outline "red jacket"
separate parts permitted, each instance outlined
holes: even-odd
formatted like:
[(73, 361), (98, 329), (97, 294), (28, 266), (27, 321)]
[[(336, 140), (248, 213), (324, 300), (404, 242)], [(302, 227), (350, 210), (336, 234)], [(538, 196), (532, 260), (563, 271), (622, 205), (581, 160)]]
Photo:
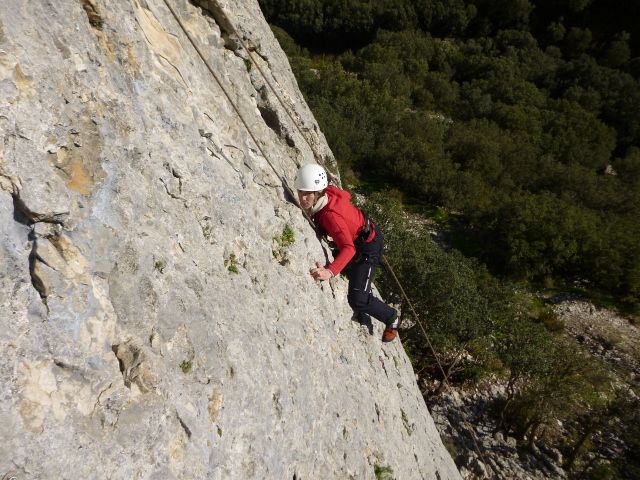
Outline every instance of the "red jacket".
[[(332, 237), (340, 252), (331, 264), (327, 267), (336, 277), (353, 257), (356, 252), (354, 242), (358, 237), (364, 225), (364, 214), (350, 203), (350, 193), (333, 186), (328, 186), (325, 191), (329, 203), (312, 217), (316, 223), (328, 236)], [(366, 242), (372, 241), (375, 235), (373, 230)]]

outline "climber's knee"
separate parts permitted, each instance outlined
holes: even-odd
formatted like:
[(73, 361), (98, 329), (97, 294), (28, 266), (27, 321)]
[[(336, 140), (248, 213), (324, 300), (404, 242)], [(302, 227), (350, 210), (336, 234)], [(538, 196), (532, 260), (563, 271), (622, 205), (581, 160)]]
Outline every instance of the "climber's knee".
[(348, 297), (348, 301), (351, 308), (357, 311), (359, 311), (368, 306), (370, 293), (360, 290), (354, 289), (349, 292)]

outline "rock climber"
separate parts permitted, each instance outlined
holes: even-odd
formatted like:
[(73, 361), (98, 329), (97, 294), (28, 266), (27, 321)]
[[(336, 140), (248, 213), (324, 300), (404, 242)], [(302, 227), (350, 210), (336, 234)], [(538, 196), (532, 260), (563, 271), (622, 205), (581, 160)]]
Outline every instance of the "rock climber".
[(324, 169), (316, 164), (308, 164), (301, 167), (297, 173), (294, 183), (301, 206), (324, 232), (333, 239), (339, 251), (333, 262), (324, 267), (316, 260), (316, 267), (309, 272), (315, 280), (327, 280), (338, 275), (343, 269), (349, 279), (348, 294), (349, 305), (356, 311), (370, 315), (386, 325), (382, 340), (388, 342), (394, 339), (401, 324), (396, 310), (372, 295), (372, 281), (383, 254), (384, 244), (383, 238), (377, 226), (367, 218), (365, 214), (350, 203), (350, 193), (328, 184), (327, 175)]

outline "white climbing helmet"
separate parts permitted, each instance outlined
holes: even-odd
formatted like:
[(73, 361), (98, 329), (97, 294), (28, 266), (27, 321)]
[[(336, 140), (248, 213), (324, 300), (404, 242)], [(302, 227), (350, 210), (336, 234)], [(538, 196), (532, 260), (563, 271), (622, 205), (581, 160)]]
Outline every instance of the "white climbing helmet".
[(319, 164), (308, 164), (301, 167), (298, 171), (294, 181), (294, 186), (296, 190), (307, 191), (320, 191), (325, 189), (328, 185), (327, 175), (324, 169)]

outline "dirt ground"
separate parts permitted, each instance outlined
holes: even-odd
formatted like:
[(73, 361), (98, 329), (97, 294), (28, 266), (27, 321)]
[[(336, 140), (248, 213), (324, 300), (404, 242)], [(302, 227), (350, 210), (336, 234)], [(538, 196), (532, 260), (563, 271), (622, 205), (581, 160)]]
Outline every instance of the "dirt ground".
[(593, 354), (612, 366), (621, 379), (625, 381), (631, 381), (640, 375), (640, 327), (633, 324), (626, 318), (609, 309), (599, 309), (591, 303), (576, 299), (550, 298), (546, 300), (555, 305), (558, 316), (564, 323), (566, 332), (587, 348)]

